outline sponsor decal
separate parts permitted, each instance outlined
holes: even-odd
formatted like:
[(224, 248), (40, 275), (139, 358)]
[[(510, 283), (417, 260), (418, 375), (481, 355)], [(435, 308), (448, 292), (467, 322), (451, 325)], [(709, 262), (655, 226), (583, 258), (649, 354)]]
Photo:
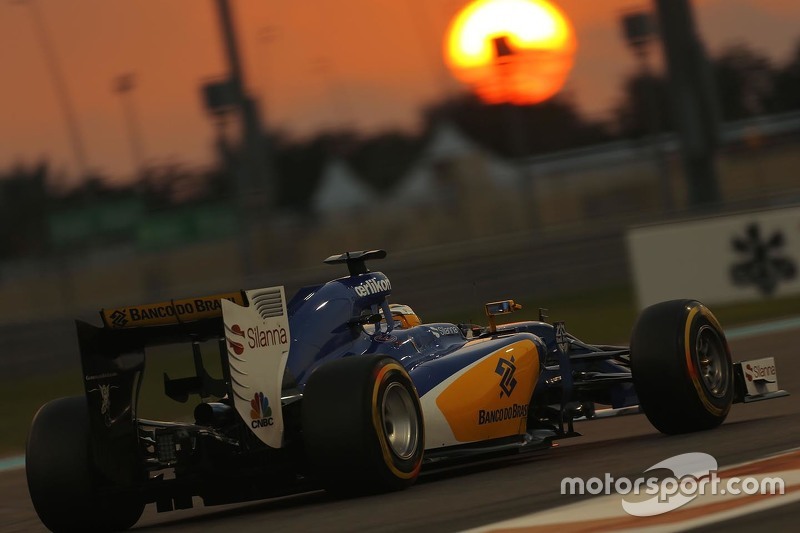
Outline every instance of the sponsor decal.
[(456, 335), (463, 336), (461, 332), (457, 326), (451, 325), (453, 326), (429, 326), (430, 331), (436, 337), (452, 335)]
[(229, 328), (226, 327), (226, 339), (228, 343), (229, 349), (233, 351), (237, 355), (242, 355), (244, 350), (244, 346), (242, 343), (228, 335), (229, 333), (236, 337), (240, 337), (244, 340), (245, 335), (240, 325), (234, 324)]
[(745, 387), (749, 396), (757, 396), (770, 393), (775, 393), (779, 391), (777, 379), (777, 370), (774, 358), (770, 357), (754, 360), (750, 360), (741, 362), (741, 367), (745, 381)]
[(428, 394), (434, 394), (435, 404), (445, 418), (454, 439), (452, 443), (481, 441), (518, 434), (525, 431), (525, 420), (528, 411), (527, 406), (539, 374), (539, 348), (534, 339), (525, 338), (510, 343), (496, 342), (494, 350), (468, 367), (465, 372), (439, 390), (435, 388), (423, 397), (423, 403), (428, 401)]
[[(117, 386), (108, 384), (98, 384), (96, 388), (89, 391), (90, 392), (99, 392), (101, 396), (101, 407), (100, 412), (103, 418), (106, 427), (111, 427), (116, 420), (111, 418), (111, 397), (110, 395), (111, 389), (117, 389)], [(127, 409), (122, 413), (123, 414), (128, 411)]]
[(361, 297), (364, 297), (382, 292), (386, 292), (391, 291), (391, 282), (387, 279), (371, 278), (354, 287), (356, 294)]
[(277, 344), (284, 345), (288, 343), (288, 335), (286, 329), (281, 326), (276, 327), (272, 329), (261, 328), (257, 326), (254, 328), (248, 328), (246, 332), (248, 346), (251, 348), (260, 348), (277, 345)]
[(112, 323), (116, 327), (124, 327), (128, 322), (127, 314), (124, 309), (122, 310), (115, 310), (109, 317)]
[(251, 419), (251, 428), (256, 429), (262, 427), (272, 426), (274, 424), (274, 420), (272, 416), (272, 410), (270, 406), (268, 397), (261, 392), (257, 392), (254, 396), (250, 403), (251, 407), (250, 415)]
[(478, 411), (478, 424), (481, 425), (500, 422), (527, 417), (528, 410), (528, 406), (523, 404), (514, 404), (508, 407), (490, 410), (486, 410), (482, 409)]
[(510, 397), (518, 383), (514, 376), (516, 371), (515, 359), (513, 355), (509, 360), (503, 358), (499, 358), (498, 363), (495, 369), (495, 373), (501, 376), (501, 379), (499, 385), (501, 389), (500, 395), (501, 399), (505, 395)]
[(103, 379), (110, 378), (118, 376), (118, 373), (114, 372), (108, 372), (100, 374), (92, 375), (85, 375), (85, 381), (93, 381)]
[(566, 330), (565, 322), (555, 322), (555, 338), (558, 348), (561, 353), (567, 353), (570, 345)]
[(755, 362), (751, 363), (749, 362), (744, 365), (744, 373), (746, 380), (750, 382), (754, 381), (765, 381), (769, 383), (776, 383), (776, 369), (774, 363), (771, 359), (771, 364), (759, 364)]
[(375, 342), (386, 343), (394, 343), (399, 339), (395, 336), (387, 333), (380, 333), (373, 336), (372, 338)]
[(238, 324), (233, 324), (230, 328), (226, 328), (226, 338), (229, 348), (237, 355), (241, 355), (244, 351), (245, 343), (250, 349), (261, 348), (277, 345), (286, 345), (288, 342), (288, 334), (286, 329), (280, 325), (272, 329), (264, 328), (258, 326), (248, 328), (245, 330)]
[(108, 328), (119, 328), (178, 323), (185, 321), (216, 317), (221, 315), (221, 299), (225, 299), (243, 306), (244, 301), (241, 293), (237, 292), (198, 298), (185, 299), (138, 306), (126, 307), (100, 311), (104, 322)]

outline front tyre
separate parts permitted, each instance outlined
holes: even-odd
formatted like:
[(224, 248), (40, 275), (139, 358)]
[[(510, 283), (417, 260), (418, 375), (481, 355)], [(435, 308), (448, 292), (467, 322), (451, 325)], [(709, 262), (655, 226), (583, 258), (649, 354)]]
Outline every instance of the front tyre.
[(91, 464), (89, 438), (90, 433), (88, 405), (85, 396), (56, 399), (44, 405), (35, 415), (29, 432), (26, 447), (26, 473), (29, 491), (35, 510), (45, 526), (52, 531), (118, 531), (128, 529), (139, 520), (145, 505), (139, 498), (122, 493), (107, 494), (96, 490), (96, 481)]
[(396, 360), (383, 356), (352, 356), (325, 364), (313, 372), (305, 388), (302, 407), (303, 440), (312, 473), (328, 491), (342, 493), (381, 492), (402, 489), (412, 484), (419, 475), (424, 447), (424, 424), (418, 395), (406, 371)]
[(655, 428), (668, 435), (711, 429), (722, 423), (729, 412), (733, 399), (733, 370), (730, 350), (721, 326), (709, 309), (699, 302), (692, 300), (672, 300), (648, 307), (640, 315), (634, 327), (631, 339), (631, 368), (634, 385), (642, 408)]

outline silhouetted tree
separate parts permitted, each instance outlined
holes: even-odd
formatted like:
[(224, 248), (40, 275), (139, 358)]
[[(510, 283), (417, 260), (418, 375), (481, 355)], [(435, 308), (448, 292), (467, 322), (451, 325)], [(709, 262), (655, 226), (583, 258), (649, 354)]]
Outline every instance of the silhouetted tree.
[(618, 134), (627, 138), (637, 138), (674, 129), (674, 124), (670, 110), (671, 103), (666, 81), (663, 77), (644, 73), (638, 73), (627, 78), (624, 84), (622, 101), (616, 107), (614, 112)]
[(735, 45), (725, 50), (713, 62), (713, 68), (722, 118), (726, 121), (742, 119), (762, 114), (767, 108), (773, 89), (775, 74), (768, 58), (743, 45)]
[(440, 120), (449, 120), (459, 127), (462, 132), (479, 144), (499, 154), (512, 157), (537, 154), (583, 146), (608, 140), (609, 135), (604, 124), (588, 121), (579, 112), (569, 97), (562, 95), (536, 105), (518, 106), (506, 104), (494, 105), (484, 103), (472, 94), (466, 94), (448, 101), (429, 106), (424, 113), (428, 130)]
[(330, 135), (319, 135), (309, 140), (298, 142), (293, 142), (277, 136), (273, 141), (273, 165), (278, 179), (276, 207), (281, 208), (302, 211), (307, 210), (311, 199), (321, 176), (325, 163), (329, 160), (331, 151), (332, 141)]
[(5, 258), (40, 255), (48, 250), (47, 214), (50, 202), (47, 192), (47, 180), (48, 168), (46, 163), (42, 162), (29, 167), (18, 165), (0, 176), (0, 258)]
[[(775, 70), (767, 57), (743, 45), (736, 45), (726, 49), (711, 62), (722, 121), (738, 120), (781, 108), (777, 103), (773, 89), (778, 83)], [(628, 77), (624, 82), (621, 100), (614, 113), (617, 130), (622, 137), (637, 138), (653, 131), (671, 131), (675, 128), (667, 80), (662, 76), (637, 73)], [(781, 102), (791, 101), (791, 92), (800, 77), (795, 78), (781, 71), (777, 76), (784, 76)], [(800, 72), (800, 49), (794, 72)], [(787, 73), (792, 71), (787, 66)]]
[(424, 144), (424, 137), (417, 135), (406, 134), (401, 132), (385, 132), (375, 136), (367, 138), (355, 143), (347, 152), (347, 159), (358, 177), (364, 179), (377, 193), (391, 191), (398, 182), (415, 162)]
[(783, 112), (800, 109), (800, 41), (798, 41), (793, 55), (785, 65), (777, 70), (775, 76), (773, 92), (769, 101), (768, 108), (770, 112)]

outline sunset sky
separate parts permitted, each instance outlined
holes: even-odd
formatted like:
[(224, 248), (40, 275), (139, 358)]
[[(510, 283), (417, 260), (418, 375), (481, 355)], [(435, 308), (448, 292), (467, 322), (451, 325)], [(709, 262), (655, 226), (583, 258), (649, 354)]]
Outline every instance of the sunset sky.
[[(412, 130), (419, 124), (419, 108), (459, 89), (442, 60), (442, 43), (450, 18), (467, 2), (454, 0), (317, 0), (302, 2), (270, 0), (232, 0), (247, 84), (260, 101), (268, 125), (300, 138), (323, 128), (355, 127), (367, 133), (388, 129)], [(225, 65), (213, 0), (37, 0), (68, 83), (91, 168), (124, 179), (133, 169), (120, 96), (112, 91), (115, 77), (133, 72), (137, 84), (132, 94), (139, 117), (146, 159), (151, 163), (178, 162), (194, 167), (210, 163), (213, 128), (202, 107), (199, 88), (203, 80), (225, 74)], [(56, 169), (72, 174), (75, 166), (61, 113), (28, 7), (18, 2), (0, 1), (0, 169), (46, 157)], [(575, 66), (564, 88), (587, 114), (603, 118), (619, 97), (623, 76), (635, 69), (633, 57), (622, 41), (618, 17), (627, 8), (651, 5), (645, 0), (562, 0), (555, 2), (572, 21), (579, 39)], [(729, 44), (744, 43), (778, 62), (785, 62), (800, 38), (800, 3), (796, 0), (695, 0), (697, 19), (706, 44), (712, 54)]]

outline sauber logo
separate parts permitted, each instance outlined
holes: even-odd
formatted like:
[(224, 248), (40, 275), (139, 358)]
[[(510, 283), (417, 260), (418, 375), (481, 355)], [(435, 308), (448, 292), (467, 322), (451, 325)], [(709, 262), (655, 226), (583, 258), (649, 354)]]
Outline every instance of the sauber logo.
[[(243, 344), (233, 339), (228, 335), (226, 333), (226, 339), (228, 343), (229, 349), (233, 351), (237, 355), (242, 355), (244, 348)], [(245, 335), (242, 329), (238, 324), (234, 324), (230, 328), (226, 328), (227, 332), (237, 337), (244, 339)]]
[(375, 294), (381, 292), (391, 291), (391, 284), (388, 279), (383, 279), (371, 278), (361, 284), (353, 287), (358, 296), (363, 297)]
[(117, 327), (124, 327), (128, 323), (128, 319), (126, 313), (122, 310), (115, 310), (109, 317), (113, 325)]
[(517, 381), (514, 376), (517, 367), (514, 364), (515, 359), (512, 355), (510, 361), (501, 357), (494, 372), (501, 376), (500, 385), (501, 390), (500, 395), (501, 399), (505, 393), (506, 396), (511, 396), (517, 384)]
[(776, 369), (774, 364), (766, 365), (753, 364), (747, 363), (744, 368), (744, 373), (746, 380), (750, 382), (754, 381), (764, 381), (770, 383), (776, 383)]
[(263, 392), (257, 392), (251, 402), (251, 409), (250, 414), (251, 420), (251, 425), (253, 429), (270, 426), (274, 425), (274, 420), (272, 416), (272, 410), (270, 406), (268, 397), (263, 394)]

